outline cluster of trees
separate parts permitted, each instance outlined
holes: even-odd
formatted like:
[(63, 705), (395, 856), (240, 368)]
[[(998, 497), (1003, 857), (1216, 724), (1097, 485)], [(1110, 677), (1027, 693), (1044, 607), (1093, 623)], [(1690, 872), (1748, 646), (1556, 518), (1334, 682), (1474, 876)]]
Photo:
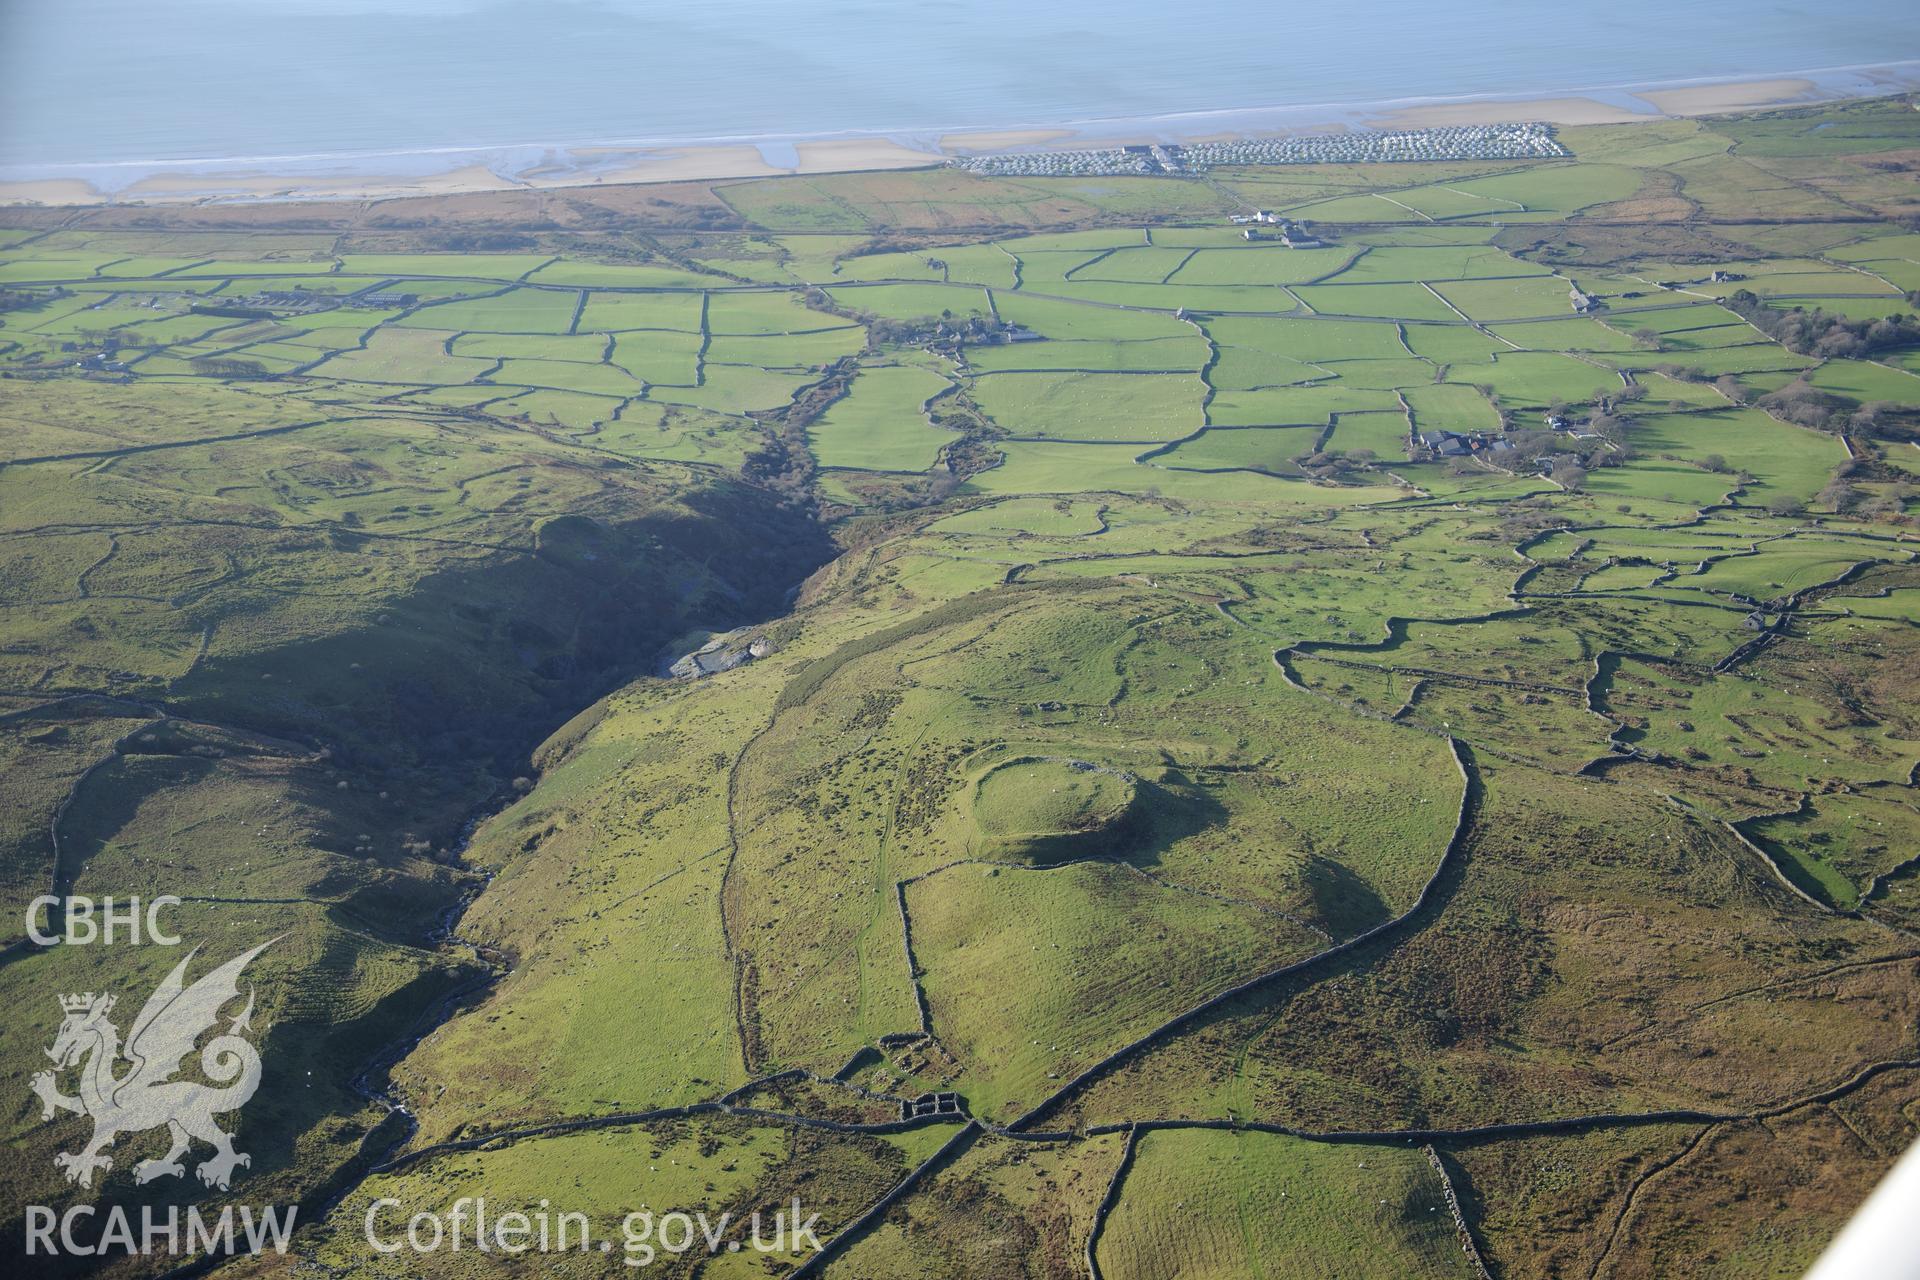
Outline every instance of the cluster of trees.
[(1778, 418), (1804, 426), (1862, 437), (1901, 435), (1911, 432), (1912, 409), (1892, 402), (1872, 402), (1861, 404), (1849, 398), (1817, 388), (1801, 377), (1759, 397), (1755, 403)]
[[(1608, 418), (1609, 442), (1615, 447), (1596, 446), (1581, 452), (1569, 451), (1569, 447), (1578, 443), (1544, 430), (1509, 427), (1504, 436), (1513, 449), (1492, 456), (1501, 468), (1518, 472), (1540, 471), (1545, 460), (1552, 460), (1553, 465), (1547, 473), (1557, 483), (1570, 490), (1582, 488), (1591, 470), (1619, 465), (1632, 455), (1625, 436), (1628, 420)], [(1455, 474), (1466, 474), (1478, 469), (1478, 463), (1471, 456), (1458, 456), (1449, 461), (1449, 470)]]
[[(1616, 414), (1621, 406), (1643, 401), (1648, 395), (1646, 387), (1637, 382), (1619, 386), (1600, 386), (1588, 398), (1598, 418)], [(1573, 407), (1563, 398), (1555, 397), (1549, 403), (1546, 414), (1569, 419), (1575, 416)], [(1505, 409), (1500, 409), (1502, 420), (1510, 430), (1514, 418)], [(1659, 370), (1665, 372), (1666, 365)]]
[(951, 311), (943, 311), (940, 317), (923, 317), (912, 319), (894, 319), (861, 312), (853, 313), (866, 327), (874, 345), (892, 344), (903, 345), (932, 342), (958, 344), (998, 342), (1003, 334), (1016, 327), (994, 316), (970, 316), (956, 319)]
[(443, 231), (425, 239), (430, 247), (449, 252), (504, 252), (536, 249), (539, 243), (534, 236), (519, 232), (499, 230)]
[(1853, 403), (1845, 398), (1816, 388), (1804, 379), (1797, 378), (1780, 388), (1759, 397), (1757, 403), (1775, 416), (1800, 425), (1821, 429), (1844, 429)]
[(29, 309), (65, 293), (64, 289), (57, 288), (51, 293), (36, 293), (24, 290), (0, 289), (0, 312)]
[[(1902, 517), (1915, 495), (1915, 487), (1907, 482), (1905, 473), (1886, 467), (1880, 459), (1870, 454), (1851, 458), (1836, 468), (1833, 477), (1818, 495), (1817, 502), (1839, 513), (1875, 518)], [(1882, 482), (1878, 490), (1863, 488), (1861, 482)]]
[(800, 507), (809, 501), (814, 468), (812, 455), (806, 444), (806, 429), (836, 401), (846, 395), (858, 370), (855, 357), (844, 357), (834, 362), (820, 381), (802, 389), (792, 402), (776, 410), (754, 411), (748, 414), (767, 430), (762, 445), (743, 458), (742, 475), (751, 482), (781, 494), (787, 503)]
[(117, 329), (106, 329), (76, 328), (74, 335), (76, 341), (83, 345), (98, 346), (104, 355), (111, 357), (123, 348), (138, 350), (154, 348), (163, 345), (157, 338), (143, 335), (136, 331)]
[(1497, 541), (1509, 544), (1520, 543), (1549, 531), (1571, 527), (1573, 522), (1563, 513), (1555, 509), (1550, 498), (1543, 496), (1520, 499), (1504, 505), (1501, 511), (1502, 527), (1484, 529), (1467, 535), (1470, 539)]
[[(1810, 311), (1797, 307), (1787, 311), (1768, 306), (1758, 295), (1743, 289), (1728, 297), (1726, 306), (1794, 353), (1820, 357), (1861, 358), (1900, 347), (1920, 345), (1920, 322), (1908, 314), (1871, 319), (1853, 319), (1816, 308)], [(1907, 295), (1910, 303), (1920, 305), (1914, 294)]]
[(1333, 481), (1343, 480), (1352, 473), (1370, 468), (1376, 459), (1375, 451), (1365, 448), (1357, 448), (1350, 450), (1333, 449), (1315, 453), (1299, 459), (1299, 464), (1306, 473), (1315, 478)]
[(266, 376), (267, 370), (258, 361), (232, 357), (208, 357), (195, 358), (189, 361), (190, 368), (198, 374), (230, 378), (257, 378)]

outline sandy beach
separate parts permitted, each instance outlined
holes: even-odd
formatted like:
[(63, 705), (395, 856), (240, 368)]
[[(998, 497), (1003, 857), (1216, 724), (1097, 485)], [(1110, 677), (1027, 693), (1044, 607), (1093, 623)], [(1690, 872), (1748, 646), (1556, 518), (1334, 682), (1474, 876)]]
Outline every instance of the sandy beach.
[(1624, 123), (1656, 117), (1693, 117), (1835, 100), (1844, 95), (1821, 92), (1815, 81), (1804, 78), (1777, 78), (1639, 90), (1613, 101), (1596, 96), (1575, 95), (1533, 99), (1497, 99), (1413, 106), (1365, 116), (1368, 127), (1436, 127), (1492, 123), (1524, 119), (1567, 125)]
[(745, 145), (696, 147), (648, 152), (611, 148), (587, 148), (573, 154), (589, 165), (518, 175), (526, 185), (544, 188), (611, 183), (645, 183), (705, 179), (767, 177), (786, 172), (769, 165), (757, 148)]
[(1666, 114), (1688, 116), (1717, 114), (1784, 104), (1826, 100), (1830, 95), (1822, 94), (1814, 80), (1789, 78), (1716, 85), (1682, 87), (1647, 91), (1640, 96)]
[(801, 173), (817, 173), (856, 170), (875, 170), (919, 167), (939, 162), (947, 157), (940, 153), (913, 149), (888, 139), (846, 139), (820, 142), (801, 142), (796, 147), (800, 162), (795, 171)]
[(1360, 122), (1368, 128), (1430, 128), (1497, 123), (1516, 120), (1542, 121), (1560, 125), (1586, 125), (1624, 123), (1655, 118), (1654, 113), (1588, 97), (1574, 96), (1524, 100), (1493, 100), (1413, 106), (1364, 115)]
[[(514, 189), (524, 184), (507, 179), (478, 164), (443, 172), (413, 176), (354, 173), (303, 175), (239, 172), (200, 173), (172, 171), (143, 178), (115, 194), (115, 202), (174, 203), (210, 200), (284, 200), (372, 199), (411, 195), (429, 195)], [(100, 193), (93, 190), (87, 203), (101, 202)]]
[(1047, 146), (1074, 139), (1077, 135), (1073, 129), (1055, 129), (995, 130), (945, 134), (938, 140), (941, 150), (950, 155), (989, 154), (1031, 146)]
[[(178, 203), (369, 199), (508, 190), (729, 179), (908, 168), (937, 164), (950, 157), (1020, 149), (1109, 146), (1135, 142), (1216, 140), (1354, 128), (1418, 128), (1517, 121), (1541, 121), (1572, 126), (1711, 115), (1827, 101), (1849, 96), (1802, 76), (1523, 98), (1484, 98), (1374, 107), (1278, 108), (1244, 115), (1284, 117), (1285, 126), (1224, 128), (1218, 115), (1136, 122), (1104, 122), (1097, 126), (952, 131), (933, 138), (846, 137), (755, 145), (750, 143), (635, 149), (601, 145), (551, 151), (536, 159), (484, 161), (470, 156), (431, 171), (382, 173), (374, 163), (330, 172), (273, 172), (219, 165), (171, 165), (110, 192), (80, 177), (0, 182), (0, 204), (65, 206), (111, 203)], [(1905, 78), (1879, 77), (1878, 87), (1887, 93), (1905, 85)]]

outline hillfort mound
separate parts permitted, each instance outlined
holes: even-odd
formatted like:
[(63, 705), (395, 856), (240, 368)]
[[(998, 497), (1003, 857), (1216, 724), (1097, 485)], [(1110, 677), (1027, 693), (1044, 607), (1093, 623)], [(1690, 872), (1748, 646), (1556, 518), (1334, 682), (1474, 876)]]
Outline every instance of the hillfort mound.
[(972, 815), (979, 835), (978, 852), (988, 858), (1036, 863), (1052, 863), (1116, 853), (1130, 839), (1139, 815), (1139, 788), (1133, 775), (1078, 759), (1021, 756), (998, 763), (977, 778), (971, 794)]

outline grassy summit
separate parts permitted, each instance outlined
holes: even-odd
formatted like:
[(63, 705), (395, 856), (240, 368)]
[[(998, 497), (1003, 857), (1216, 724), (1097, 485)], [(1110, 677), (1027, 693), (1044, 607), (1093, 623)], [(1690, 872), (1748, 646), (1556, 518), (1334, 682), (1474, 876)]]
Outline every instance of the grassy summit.
[(1118, 851), (1138, 799), (1136, 781), (1130, 775), (1078, 760), (1019, 757), (992, 766), (974, 782), (970, 810), (981, 837), (981, 856), (1047, 862)]

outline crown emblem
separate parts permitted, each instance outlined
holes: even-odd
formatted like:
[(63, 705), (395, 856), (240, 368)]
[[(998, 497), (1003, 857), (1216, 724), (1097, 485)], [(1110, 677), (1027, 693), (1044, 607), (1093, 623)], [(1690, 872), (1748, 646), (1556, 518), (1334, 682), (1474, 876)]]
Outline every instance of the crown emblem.
[(62, 1009), (67, 1012), (85, 1012), (92, 1006), (95, 996), (91, 991), (81, 994), (59, 996)]

